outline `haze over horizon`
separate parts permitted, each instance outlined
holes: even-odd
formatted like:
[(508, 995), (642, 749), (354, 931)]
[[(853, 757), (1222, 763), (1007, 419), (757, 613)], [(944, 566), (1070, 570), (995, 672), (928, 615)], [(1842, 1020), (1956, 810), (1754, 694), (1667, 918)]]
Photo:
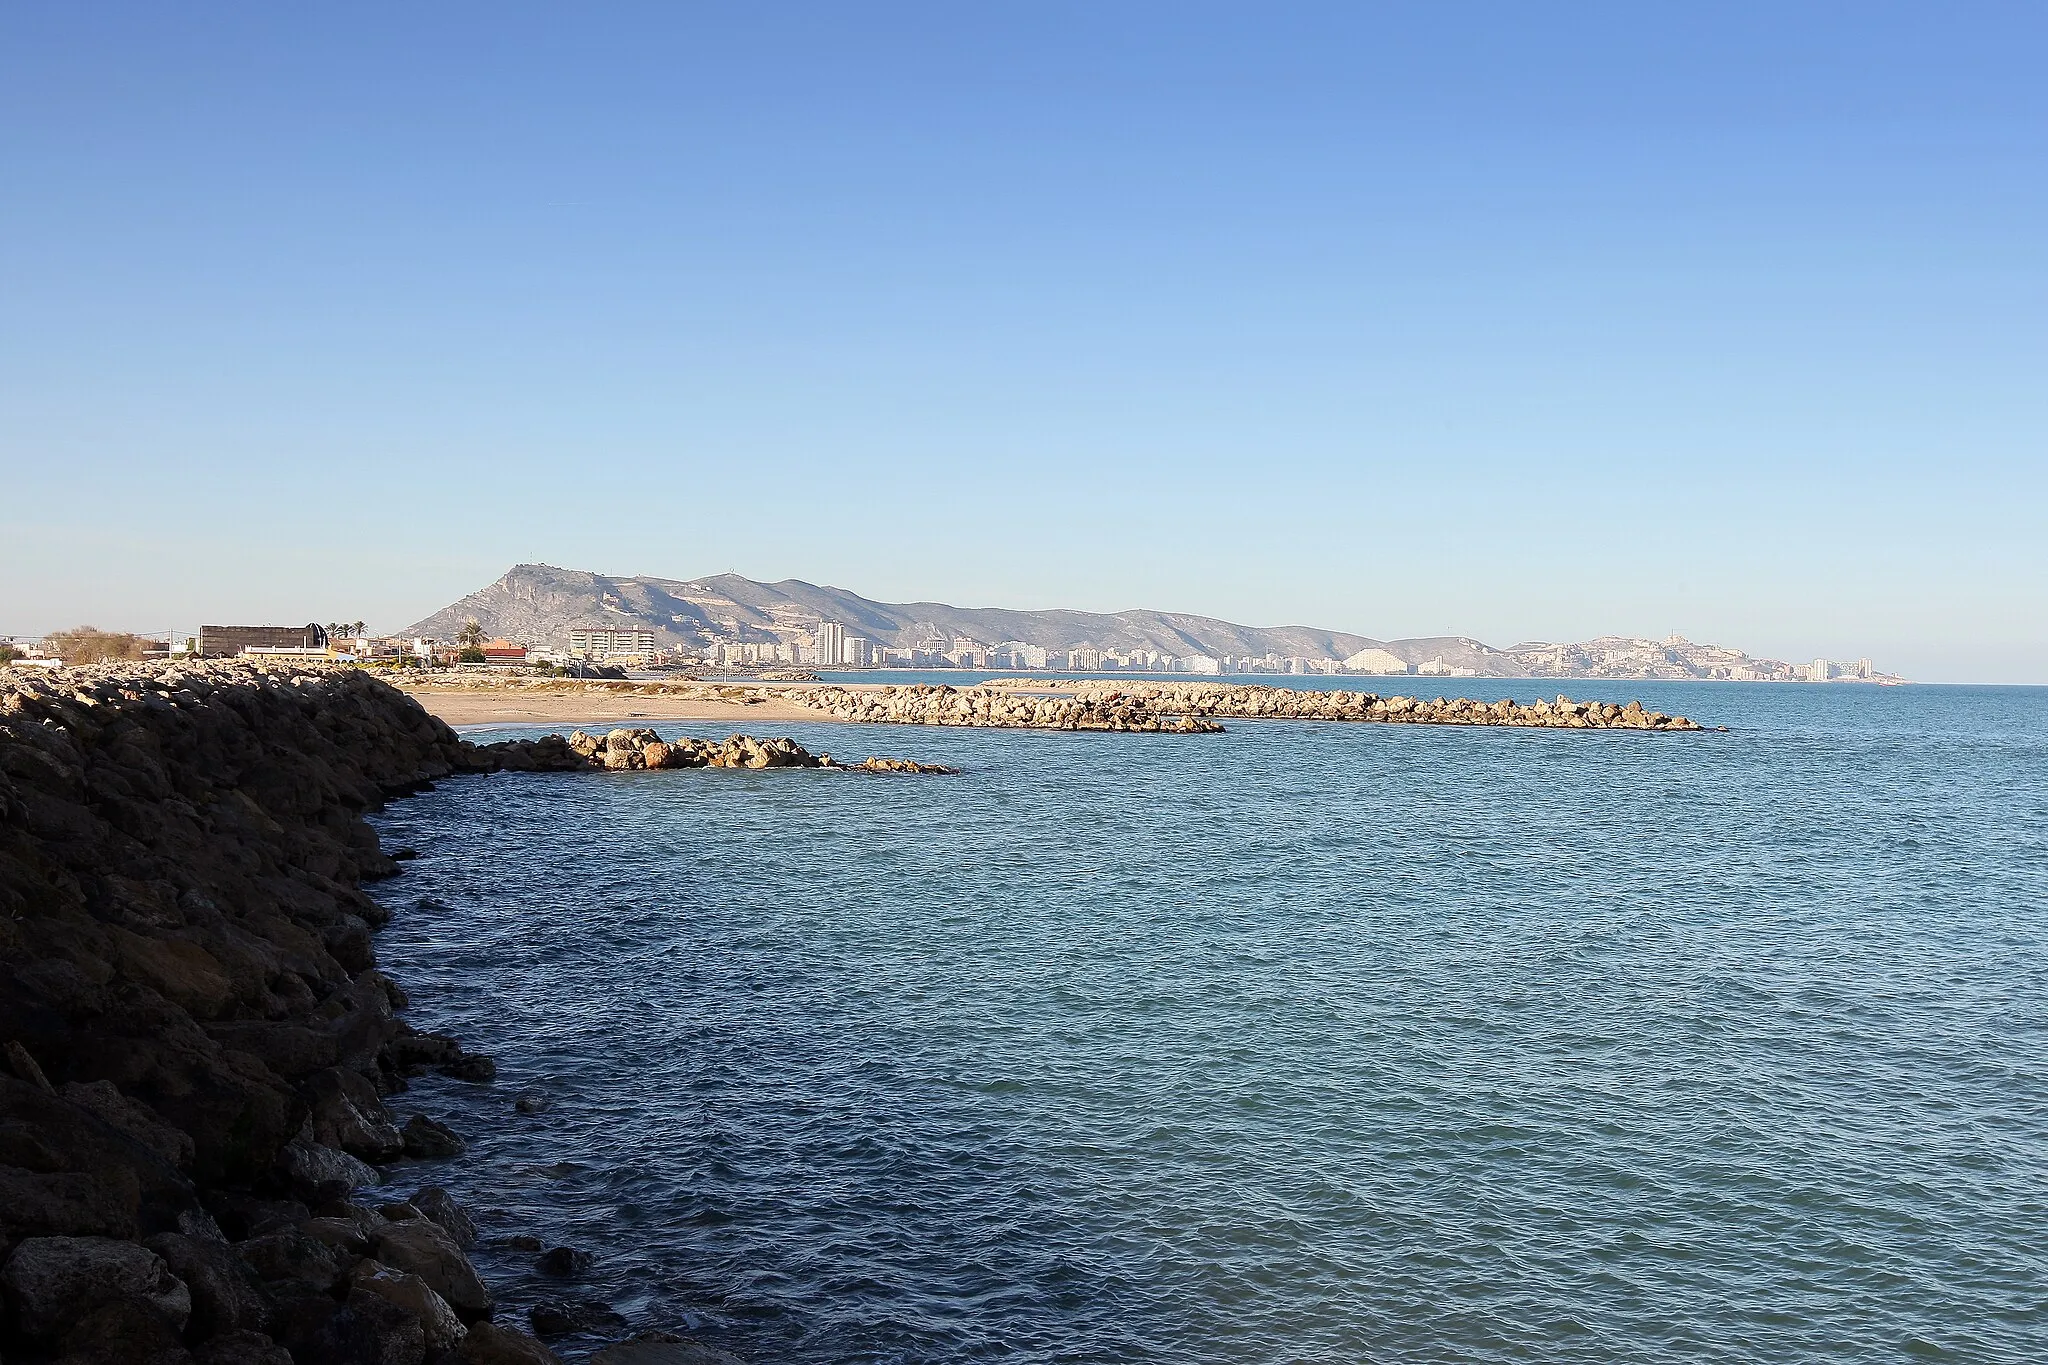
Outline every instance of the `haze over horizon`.
[(1917, 680), (2048, 683), (2048, 93), (2036, 77), (2048, 14), (2028, 5), (1728, 7), (1690, 15), (1588, 5), (1563, 16), (1482, 4), (1374, 14), (1334, 5), (1260, 14), (1216, 5), (609, 9), (602, 16), (485, 6), (186, 13), (119, 4), (10, 11), (0, 21), (0, 296), (0, 633), (222, 619), (414, 621), (523, 561), (680, 579), (724, 571), (974, 607), (1184, 610), (1257, 625), (1310, 624), (1380, 638), (1465, 634), (1492, 643), (1678, 633), (1784, 659), (1861, 657)]

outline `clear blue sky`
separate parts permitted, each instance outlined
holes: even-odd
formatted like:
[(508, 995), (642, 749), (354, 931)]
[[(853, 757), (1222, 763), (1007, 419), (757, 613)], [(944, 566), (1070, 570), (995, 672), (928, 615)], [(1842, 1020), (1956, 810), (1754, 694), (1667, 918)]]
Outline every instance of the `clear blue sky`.
[(348, 617), (397, 628), (528, 559), (617, 573), (799, 577), (886, 597), (982, 605), (1169, 608), (1394, 636), (1463, 632), (1494, 642), (1676, 631), (1782, 657), (1863, 656), (1921, 679), (2048, 681), (2048, 5), (1218, 4), (309, 5), (5, 4), (0, 19), (0, 632)]

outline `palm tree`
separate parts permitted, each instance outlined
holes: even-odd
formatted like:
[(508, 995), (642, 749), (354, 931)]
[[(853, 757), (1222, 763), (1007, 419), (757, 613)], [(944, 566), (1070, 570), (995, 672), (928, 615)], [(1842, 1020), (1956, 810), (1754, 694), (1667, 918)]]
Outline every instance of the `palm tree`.
[(472, 618), (466, 621), (455, 637), (455, 643), (468, 649), (480, 648), (487, 637), (479, 622)]

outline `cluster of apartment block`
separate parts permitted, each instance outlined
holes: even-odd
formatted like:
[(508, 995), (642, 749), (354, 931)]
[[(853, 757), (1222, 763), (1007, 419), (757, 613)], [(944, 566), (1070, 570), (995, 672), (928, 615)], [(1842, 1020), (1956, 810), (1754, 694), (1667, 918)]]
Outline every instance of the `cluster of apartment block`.
[[(1190, 654), (1178, 655), (1140, 648), (1123, 649), (1080, 646), (1062, 650), (1015, 640), (987, 644), (968, 637), (929, 640), (915, 647), (889, 646), (849, 632), (842, 624), (822, 621), (808, 644), (800, 640), (769, 645), (726, 645), (724, 650), (742, 654), (731, 662), (753, 661), (744, 651), (760, 650), (763, 663), (773, 648), (776, 660), (825, 668), (962, 669), (1091, 673), (1109, 671), (1206, 674), (1251, 673), (1335, 674), (1354, 670), (1338, 659), (1281, 656), (1271, 653), (1260, 656)], [(1394, 659), (1401, 672), (1409, 666)]]
[[(914, 647), (889, 646), (828, 619), (807, 632), (801, 628), (757, 641), (718, 641), (695, 650), (662, 644), (652, 629), (616, 624), (573, 627), (559, 646), (550, 648), (498, 637), (466, 646), (433, 638), (334, 634), (316, 623), (299, 626), (208, 625), (157, 652), (186, 657), (326, 658), (340, 661), (505, 667), (601, 662), (639, 666), (809, 667), (821, 669), (956, 669), (1069, 673), (1118, 672), (1232, 674), (1476, 676), (1477, 670), (1434, 659), (1412, 664), (1382, 648), (1371, 647), (1343, 660), (1331, 657), (1174, 655), (1150, 650), (1081, 646), (1060, 650), (1014, 640), (989, 644), (963, 636), (928, 639)], [(1894, 681), (1863, 658), (1848, 664), (1821, 658), (1803, 666), (1748, 659), (1734, 651), (1712, 651), (1716, 666), (1696, 676), (1765, 681)], [(1517, 656), (1536, 667), (1609, 674), (1635, 660), (1633, 655), (1580, 658), (1587, 646), (1554, 646), (1548, 652), (1522, 651)], [(54, 664), (30, 644), (24, 662)], [(1702, 651), (1675, 636), (1665, 645)]]

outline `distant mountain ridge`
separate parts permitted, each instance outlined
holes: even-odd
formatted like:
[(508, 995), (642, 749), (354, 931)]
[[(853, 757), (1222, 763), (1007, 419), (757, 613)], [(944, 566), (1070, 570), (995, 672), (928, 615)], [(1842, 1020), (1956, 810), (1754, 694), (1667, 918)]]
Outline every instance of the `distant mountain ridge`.
[(539, 646), (564, 647), (571, 629), (588, 626), (632, 627), (653, 632), (658, 646), (698, 651), (725, 642), (774, 642), (808, 636), (821, 621), (833, 621), (881, 646), (911, 650), (966, 637), (990, 646), (1014, 640), (1052, 650), (1142, 650), (1183, 658), (1193, 655), (1347, 660), (1359, 657), (1364, 671), (1398, 671), (1401, 665), (1481, 676), (1636, 677), (1791, 676), (1792, 666), (1719, 646), (1613, 637), (1568, 646), (1528, 641), (1505, 651), (1462, 636), (1387, 640), (1307, 626), (1252, 627), (1198, 615), (1147, 610), (1110, 613), (958, 607), (936, 602), (883, 603), (843, 589), (790, 580), (766, 584), (734, 574), (679, 580), (643, 576), (617, 577), (544, 565), (522, 563), (488, 586), (409, 626), (404, 634), (450, 639), (472, 618), (489, 633)]

